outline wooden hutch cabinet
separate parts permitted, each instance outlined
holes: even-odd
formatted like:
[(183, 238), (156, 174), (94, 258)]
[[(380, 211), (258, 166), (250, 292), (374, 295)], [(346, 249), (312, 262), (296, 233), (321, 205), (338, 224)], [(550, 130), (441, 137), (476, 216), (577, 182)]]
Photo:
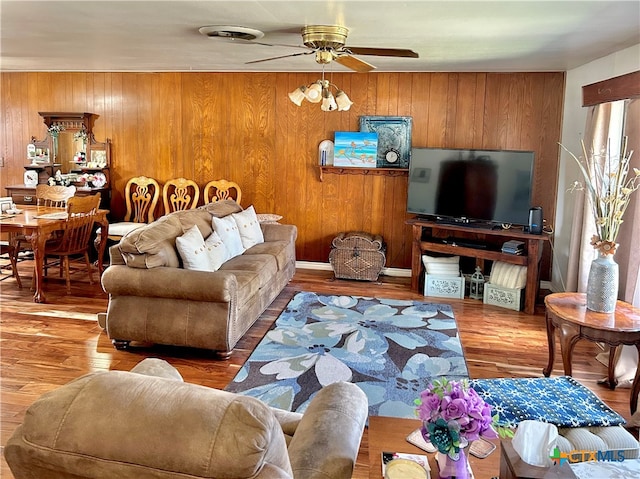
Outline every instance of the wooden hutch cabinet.
[(111, 188), (110, 172), (111, 152), (111, 142), (108, 138), (103, 142), (96, 141), (93, 132), (94, 123), (99, 115), (83, 112), (39, 112), (47, 128), (47, 133), (43, 141), (32, 137), (31, 142), (27, 147), (27, 161), (23, 184), (6, 186), (6, 191), (15, 204), (36, 204), (35, 189), (37, 184), (53, 181), (57, 184), (76, 185), (76, 194), (80, 196), (92, 195), (99, 192), (101, 196), (101, 208), (110, 210)]

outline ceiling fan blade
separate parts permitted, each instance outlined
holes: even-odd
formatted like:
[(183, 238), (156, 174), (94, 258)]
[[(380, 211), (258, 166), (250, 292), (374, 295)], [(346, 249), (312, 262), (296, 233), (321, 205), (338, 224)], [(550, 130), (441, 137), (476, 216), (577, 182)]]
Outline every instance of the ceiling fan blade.
[(368, 72), (376, 68), (375, 66), (348, 54), (344, 54), (336, 57), (335, 61), (348, 68), (357, 72), (364, 73)]
[(298, 56), (303, 55), (307, 55), (315, 53), (312, 49), (310, 51), (291, 54), (287, 55), (279, 56), (263, 59), (246, 62), (244, 63), (246, 64), (250, 64), (264, 62), (279, 59)]
[(377, 48), (356, 47), (344, 47), (344, 50), (349, 53), (356, 55), (366, 55), (383, 56), (396, 57), (415, 58), (419, 58), (419, 54), (411, 50), (405, 49)]

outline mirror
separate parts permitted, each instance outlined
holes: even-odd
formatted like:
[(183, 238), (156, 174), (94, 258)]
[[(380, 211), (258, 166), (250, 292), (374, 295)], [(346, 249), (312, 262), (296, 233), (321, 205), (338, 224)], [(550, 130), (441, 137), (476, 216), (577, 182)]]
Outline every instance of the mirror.
[(47, 127), (47, 134), (44, 140), (38, 141), (33, 137), (27, 151), (32, 166), (46, 167), (51, 170), (50, 174), (52, 175), (59, 170), (64, 175), (80, 174), (108, 169), (110, 162), (110, 140), (108, 139), (104, 142), (96, 142), (92, 131), (94, 122), (98, 115), (91, 113), (58, 113), (38, 112), (42, 116)]

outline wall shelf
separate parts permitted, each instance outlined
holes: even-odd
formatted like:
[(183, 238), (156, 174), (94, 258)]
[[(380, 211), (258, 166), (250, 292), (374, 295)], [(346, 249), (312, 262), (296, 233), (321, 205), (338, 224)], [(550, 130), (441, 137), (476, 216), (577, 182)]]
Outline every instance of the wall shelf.
[(346, 174), (355, 175), (391, 176), (389, 177), (404, 176), (408, 176), (408, 169), (404, 168), (372, 168), (350, 167), (339, 167), (327, 165), (319, 165), (320, 175), (319, 174), (320, 181), (323, 181), (323, 174), (333, 174), (344, 175)]

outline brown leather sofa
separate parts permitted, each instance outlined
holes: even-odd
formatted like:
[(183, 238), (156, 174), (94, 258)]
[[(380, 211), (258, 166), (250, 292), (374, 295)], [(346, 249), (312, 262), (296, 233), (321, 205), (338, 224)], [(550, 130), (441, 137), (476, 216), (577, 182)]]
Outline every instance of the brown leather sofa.
[(146, 359), (130, 372), (114, 371), (92, 373), (79, 378), (56, 390), (45, 394), (29, 407), (22, 425), (17, 428), (4, 449), (6, 460), (16, 479), (201, 479), (351, 479), (368, 411), (366, 395), (355, 384), (340, 382), (326, 386), (315, 395), (303, 415), (271, 408), (254, 398), (182, 382), (179, 374), (168, 371), (172, 367), (157, 359)]
[(218, 357), (227, 358), (238, 341), (290, 281), (295, 271), (295, 244), (297, 229), (294, 225), (272, 224), (261, 224), (265, 242), (252, 246), (241, 255), (228, 260), (215, 272), (182, 269), (175, 239), (196, 224), (205, 238), (212, 232), (212, 216), (223, 217), (243, 210), (235, 201), (228, 200), (209, 204), (197, 209), (174, 212), (128, 234), (116, 245), (110, 248), (111, 263), (102, 276), (102, 285), (109, 298), (105, 329), (116, 348), (124, 348), (135, 342), (202, 348), (216, 351)]

